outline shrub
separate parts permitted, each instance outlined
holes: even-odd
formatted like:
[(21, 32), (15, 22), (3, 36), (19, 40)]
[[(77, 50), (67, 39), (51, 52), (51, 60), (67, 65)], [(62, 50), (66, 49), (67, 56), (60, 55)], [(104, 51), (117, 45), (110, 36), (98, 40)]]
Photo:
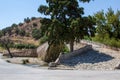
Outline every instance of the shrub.
[(37, 40), (41, 38), (41, 33), (39, 29), (33, 29), (32, 33), (32, 37), (36, 39)]
[(28, 59), (23, 59), (22, 62), (22, 64), (26, 64), (30, 62), (29, 61)]
[(20, 36), (25, 36), (26, 33), (25, 30), (20, 30), (19, 33)]
[(33, 23), (33, 27), (36, 27), (37, 25), (37, 23)]
[(29, 23), (30, 21), (29, 17), (28, 17), (24, 19), (24, 22)]
[(31, 20), (35, 20), (37, 18), (35, 17), (31, 17)]
[(42, 44), (48, 41), (48, 37), (47, 36), (43, 36), (40, 40), (40, 44)]
[(17, 24), (20, 26), (21, 26), (24, 24), (22, 23)]
[(95, 37), (91, 39), (94, 41), (99, 42), (112, 47), (120, 48), (120, 40), (116, 40), (115, 38), (110, 38), (106, 36), (107, 37), (101, 38), (98, 36)]
[(0, 31), (0, 37), (4, 36), (3, 35), (2, 31)]
[(38, 46), (36, 46), (32, 44), (16, 44), (15, 43), (14, 48), (21, 49), (34, 49)]
[(62, 52), (67, 53), (71, 52), (70, 51), (67, 45), (65, 45)]

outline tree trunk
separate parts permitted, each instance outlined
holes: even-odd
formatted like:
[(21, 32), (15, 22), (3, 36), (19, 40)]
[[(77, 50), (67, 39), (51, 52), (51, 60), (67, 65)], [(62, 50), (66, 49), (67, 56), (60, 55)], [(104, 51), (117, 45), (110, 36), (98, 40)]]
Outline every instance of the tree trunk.
[(74, 41), (72, 39), (70, 42), (70, 52), (73, 52), (74, 48)]
[(6, 48), (11, 58), (13, 58), (13, 57), (8, 46), (6, 46)]

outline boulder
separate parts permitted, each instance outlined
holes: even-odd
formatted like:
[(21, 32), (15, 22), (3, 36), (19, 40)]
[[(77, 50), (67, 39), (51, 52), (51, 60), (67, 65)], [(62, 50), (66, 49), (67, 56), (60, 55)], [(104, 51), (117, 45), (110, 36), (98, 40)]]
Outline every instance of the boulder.
[(116, 69), (120, 69), (120, 64), (116, 67), (114, 68)]
[(49, 65), (49, 67), (56, 67), (58, 65), (54, 62), (50, 62)]
[(49, 63), (50, 62), (54, 62), (56, 60), (60, 53), (64, 45), (65, 44), (60, 43), (62, 44), (50, 44), (48, 47), (48, 43), (44, 43), (44, 44), (37, 48), (37, 52), (38, 56), (39, 57), (44, 61)]

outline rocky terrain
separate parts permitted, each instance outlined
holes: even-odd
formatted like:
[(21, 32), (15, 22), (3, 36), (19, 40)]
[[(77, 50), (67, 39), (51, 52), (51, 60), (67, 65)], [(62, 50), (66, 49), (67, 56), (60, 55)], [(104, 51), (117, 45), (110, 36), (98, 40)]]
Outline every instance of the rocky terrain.
[[(116, 51), (108, 48), (106, 48), (100, 45), (91, 44), (89, 44), (93, 46), (91, 47), (94, 48), (86, 53), (82, 53), (84, 54), (78, 56), (72, 57), (69, 59), (62, 62), (61, 64), (54, 68), (48, 68), (51, 69), (58, 69), (62, 70), (60, 69), (67, 70), (69, 69), (72, 70), (70, 69), (75, 70), (115, 70), (115, 66), (116, 68), (120, 63), (120, 51)], [(44, 65), (42, 61), (37, 59), (30, 59), (29, 62), (33, 64), (31, 65), (34, 66), (34, 64), (36, 68), (41, 68), (41, 64)], [(13, 63), (21, 63), (19, 64), (23, 63), (20, 61), (23, 61), (23, 58), (15, 58), (11, 59), (5, 59), (8, 60)], [(78, 46), (80, 49), (81, 45), (82, 44), (77, 44), (76, 46), (75, 44), (75, 49), (78, 49)]]
[(89, 51), (86, 53), (85, 53), (82, 55), (70, 58), (71, 59), (66, 60), (61, 64), (63, 65), (59, 65), (58, 68), (66, 69), (70, 69), (85, 70), (114, 70), (116, 66), (117, 67), (120, 63), (120, 51), (117, 51), (109, 49), (102, 47), (101, 47), (98, 45), (93, 45), (92, 43), (93, 49), (94, 50)]

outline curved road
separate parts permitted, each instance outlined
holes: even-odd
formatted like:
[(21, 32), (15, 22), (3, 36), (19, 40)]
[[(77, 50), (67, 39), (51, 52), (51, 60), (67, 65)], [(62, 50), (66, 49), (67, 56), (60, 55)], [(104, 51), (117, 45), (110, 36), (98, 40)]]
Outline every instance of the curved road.
[(87, 71), (71, 70), (51, 70), (41, 69), (33, 68), (21, 65), (14, 64), (8, 63), (4, 61), (0, 58), (0, 80), (120, 80), (120, 71), (116, 70), (118, 71)]

